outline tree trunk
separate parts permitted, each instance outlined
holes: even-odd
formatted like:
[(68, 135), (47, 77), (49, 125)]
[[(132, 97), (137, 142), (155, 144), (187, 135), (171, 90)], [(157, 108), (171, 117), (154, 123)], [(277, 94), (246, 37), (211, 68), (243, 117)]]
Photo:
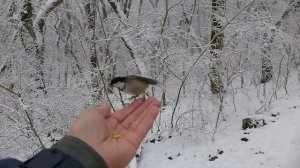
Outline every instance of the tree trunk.
[(262, 47), (263, 45), (262, 52), (262, 56), (261, 63), (262, 61), (261, 72), (261, 78), (260, 82), (263, 83), (265, 83), (271, 80), (273, 75), (273, 67), (271, 63), (271, 49), (270, 45), (273, 41), (273, 36), (268, 35), (268, 33), (264, 33), (263, 36), (263, 42)]
[[(110, 42), (111, 44), (112, 40), (105, 40), (105, 42), (102, 47), (102, 51), (104, 51), (103, 61), (102, 59), (102, 61), (110, 66), (111, 66), (110, 71), (110, 73), (106, 75), (105, 81), (109, 81), (115, 76), (116, 70), (116, 58), (111, 49)], [(106, 33), (105, 24), (105, 20), (106, 20), (108, 16), (108, 12), (105, 4), (103, 0), (100, 0), (100, 1), (102, 5), (102, 12), (103, 13), (99, 12), (99, 16), (101, 24), (101, 26), (100, 30), (102, 29), (103, 38), (102, 36), (101, 38), (107, 39), (109, 38), (107, 34), (109, 33), (107, 31)], [(109, 92), (111, 92), (111, 89), (108, 89)], [(101, 15), (102, 13), (102, 17)]]
[(96, 40), (95, 30), (96, 24), (95, 18), (96, 16), (96, 9), (97, 5), (96, 0), (90, 0), (85, 6), (85, 10), (87, 17), (88, 38), (89, 52), (90, 63), (92, 67), (92, 74), (91, 78), (93, 94), (92, 96), (94, 100), (94, 102), (98, 102), (101, 94), (100, 93), (99, 84), (100, 86), (100, 77), (99, 64), (97, 54), (95, 39)]
[(224, 33), (219, 31), (221, 31), (223, 26), (220, 19), (225, 17), (225, 0), (212, 0), (212, 13), (211, 18), (212, 22), (211, 41), (211, 51), (210, 51), (212, 58), (211, 57), (212, 63), (212, 65), (210, 69), (210, 76), (211, 90), (213, 94), (215, 94), (220, 93), (224, 91), (224, 86), (222, 80), (221, 62), (220, 55), (218, 55), (218, 51), (222, 50), (224, 41)]
[[(271, 80), (273, 75), (273, 67), (271, 63), (271, 45), (275, 36), (275, 31), (273, 28), (270, 32), (268, 28), (262, 35), (263, 39), (262, 40), (262, 46), (261, 67), (261, 77), (260, 81), (261, 83), (265, 83)], [(261, 3), (262, 11), (263, 9), (265, 13), (267, 10), (267, 6), (266, 8), (265, 3)]]

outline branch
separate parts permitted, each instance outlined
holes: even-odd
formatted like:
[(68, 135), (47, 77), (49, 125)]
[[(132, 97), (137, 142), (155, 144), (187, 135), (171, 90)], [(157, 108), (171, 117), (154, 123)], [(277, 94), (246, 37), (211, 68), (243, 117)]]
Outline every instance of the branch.
[(23, 100), (20, 96), (19, 99), (20, 104), (23, 108), (26, 114), (27, 120), (28, 118), (28, 124), (30, 125), (30, 129), (33, 131), (34, 137), (35, 135), (38, 140), (43, 150), (44, 148), (45, 150), (45, 146), (42, 141), (33, 124), (33, 121), (27, 109), (28, 109), (28, 106), (24, 104)]
[(0, 84), (0, 88), (1, 88), (19, 97), (21, 97), (20, 93), (17, 93), (8, 88), (7, 88)]

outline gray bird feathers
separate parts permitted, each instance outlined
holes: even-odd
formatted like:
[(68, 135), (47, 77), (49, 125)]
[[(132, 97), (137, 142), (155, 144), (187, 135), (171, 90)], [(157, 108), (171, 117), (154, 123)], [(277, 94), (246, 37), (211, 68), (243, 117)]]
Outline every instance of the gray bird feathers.
[(151, 85), (155, 85), (159, 83), (157, 81), (153, 79), (140, 76), (134, 75), (129, 75), (124, 78), (128, 80), (133, 79), (145, 82), (146, 83)]
[(155, 85), (159, 83), (156, 80), (140, 76), (134, 75), (127, 75), (129, 76), (121, 77), (116, 77), (111, 80), (110, 85), (110, 86), (119, 88), (122, 91), (126, 93), (130, 94), (134, 96), (139, 96), (137, 95), (145, 94), (145, 92), (149, 85)]

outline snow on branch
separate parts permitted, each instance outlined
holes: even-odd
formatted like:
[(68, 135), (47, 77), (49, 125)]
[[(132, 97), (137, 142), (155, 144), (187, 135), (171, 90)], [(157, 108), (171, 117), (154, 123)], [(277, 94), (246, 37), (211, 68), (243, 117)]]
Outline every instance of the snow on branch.
[(45, 19), (49, 14), (55, 8), (63, 2), (63, 0), (48, 0), (45, 4), (45, 5), (41, 7), (41, 8), (37, 14), (37, 15), (34, 21), (33, 26), (36, 32), (37, 36), (37, 40), (38, 44), (43, 44), (43, 28), (45, 24)]

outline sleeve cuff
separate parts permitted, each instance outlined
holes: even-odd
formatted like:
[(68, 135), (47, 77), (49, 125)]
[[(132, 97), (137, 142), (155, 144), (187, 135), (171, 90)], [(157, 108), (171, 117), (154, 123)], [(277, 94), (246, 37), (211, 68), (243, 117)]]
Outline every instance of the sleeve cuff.
[(70, 136), (66, 136), (51, 147), (59, 150), (67, 154), (72, 158), (75, 159), (81, 163), (84, 167), (89, 168), (108, 168), (107, 164), (99, 154), (87, 144), (81, 140), (75, 137)]

